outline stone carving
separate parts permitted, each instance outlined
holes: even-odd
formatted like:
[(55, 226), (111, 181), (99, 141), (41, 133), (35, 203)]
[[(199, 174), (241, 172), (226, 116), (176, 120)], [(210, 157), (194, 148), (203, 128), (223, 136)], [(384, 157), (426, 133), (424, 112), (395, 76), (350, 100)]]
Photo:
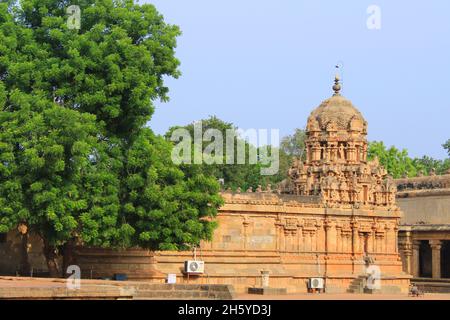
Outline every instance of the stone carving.
[(332, 97), (326, 100), (316, 109), (312, 112), (307, 122), (306, 132), (307, 136), (305, 143), (307, 156), (305, 162), (296, 159), (288, 172), (290, 183), (293, 187), (289, 189), (284, 189), (284, 192), (303, 196), (320, 195), (323, 202), (329, 207), (338, 207), (347, 205), (359, 207), (360, 205), (396, 208), (395, 199), (396, 188), (392, 178), (387, 175), (387, 171), (381, 166), (377, 158), (367, 161), (367, 123), (360, 112), (346, 99), (341, 96), (338, 90)]
[(428, 191), (434, 189), (445, 189), (450, 188), (450, 174), (444, 174), (446, 175), (418, 176), (420, 177), (408, 178), (397, 179), (391, 183), (396, 186), (399, 192), (411, 190), (421, 190)]

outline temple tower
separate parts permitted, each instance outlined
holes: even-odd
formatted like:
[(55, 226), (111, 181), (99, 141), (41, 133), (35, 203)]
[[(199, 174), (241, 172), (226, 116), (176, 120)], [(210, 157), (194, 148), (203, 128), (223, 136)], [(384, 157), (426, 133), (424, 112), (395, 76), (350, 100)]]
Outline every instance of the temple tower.
[(387, 175), (387, 171), (380, 165), (377, 158), (370, 161), (367, 158), (368, 149), (367, 136), (367, 123), (363, 116), (351, 102), (340, 94), (341, 86), (337, 75), (333, 86), (334, 94), (330, 98), (325, 100), (315, 109), (311, 113), (308, 119), (306, 129), (307, 138), (305, 143), (306, 147), (306, 156), (305, 163), (297, 159), (289, 171), (289, 175), (291, 188), (290, 192), (297, 195), (320, 195), (324, 203), (330, 206), (378, 206), (391, 207), (395, 206), (395, 196), (396, 188), (391, 177)]

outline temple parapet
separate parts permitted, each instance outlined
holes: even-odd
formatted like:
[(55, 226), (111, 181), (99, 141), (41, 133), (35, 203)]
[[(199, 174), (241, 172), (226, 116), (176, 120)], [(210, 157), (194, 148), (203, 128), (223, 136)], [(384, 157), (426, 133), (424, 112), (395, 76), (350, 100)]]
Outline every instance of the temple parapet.
[(251, 192), (239, 193), (227, 191), (221, 194), (226, 204), (242, 203), (243, 204), (285, 204), (292, 203), (296, 204), (300, 206), (308, 206), (321, 207), (322, 202), (320, 196), (316, 195), (312, 196), (303, 196), (284, 194), (279, 194), (275, 192)]
[(436, 175), (408, 178), (396, 179), (395, 184), (397, 185), (398, 193), (398, 197), (407, 197), (414, 194), (427, 194), (446, 191), (450, 192), (450, 174), (443, 175)]

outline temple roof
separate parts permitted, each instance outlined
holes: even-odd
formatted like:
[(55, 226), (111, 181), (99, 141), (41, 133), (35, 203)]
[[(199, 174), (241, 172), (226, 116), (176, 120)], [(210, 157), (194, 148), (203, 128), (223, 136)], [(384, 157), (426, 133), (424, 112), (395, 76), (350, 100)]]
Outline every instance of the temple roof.
[(352, 102), (339, 94), (341, 87), (337, 76), (333, 88), (335, 92), (333, 96), (325, 100), (315, 109), (311, 113), (308, 119), (308, 124), (313, 125), (313, 126), (318, 123), (320, 130), (326, 130), (329, 123), (334, 122), (337, 130), (349, 130), (351, 121), (353, 120), (357, 120), (364, 126), (368, 125), (361, 113), (352, 103)]
[(283, 192), (300, 196), (320, 196), (323, 203), (329, 208), (339, 207), (368, 208), (376, 207), (391, 210), (397, 210), (395, 199), (396, 187), (391, 178), (387, 176), (387, 172), (379, 163), (377, 159), (368, 162), (367, 155), (368, 151), (367, 136), (367, 123), (360, 112), (354, 107), (350, 101), (340, 95), (341, 86), (337, 75), (333, 87), (334, 93), (332, 97), (322, 102), (320, 106), (313, 111), (309, 117), (306, 129), (306, 156), (304, 160), (296, 159), (288, 171), (289, 180), (283, 188)]
[(326, 130), (328, 124), (332, 121), (336, 124), (336, 130), (348, 130), (350, 127), (350, 123), (353, 119), (358, 120), (365, 125), (366, 122), (360, 111), (354, 107), (351, 101), (340, 95), (334, 95), (330, 98), (325, 100), (321, 103), (319, 107), (312, 111), (308, 119), (308, 123), (315, 120), (317, 121), (321, 130)]

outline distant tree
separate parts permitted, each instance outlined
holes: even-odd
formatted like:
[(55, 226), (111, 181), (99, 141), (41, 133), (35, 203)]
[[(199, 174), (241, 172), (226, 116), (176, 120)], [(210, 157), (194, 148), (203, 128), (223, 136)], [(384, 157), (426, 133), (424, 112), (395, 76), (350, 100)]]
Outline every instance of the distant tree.
[[(194, 164), (182, 165), (183, 171), (189, 176), (193, 176), (201, 172), (202, 174), (224, 180), (224, 189), (230, 188), (234, 190), (240, 187), (243, 191), (251, 187), (255, 189), (260, 185), (265, 189), (270, 183), (274, 188), (278, 183), (287, 178), (287, 172), (295, 156), (304, 159), (304, 145), (305, 135), (304, 131), (300, 129), (296, 129), (293, 135), (287, 136), (281, 140), (280, 147), (266, 146), (258, 148), (250, 143), (242, 139), (237, 129), (232, 123), (228, 123), (214, 116), (210, 116), (209, 118), (198, 121), (202, 127), (202, 136), (208, 129), (216, 129), (220, 131), (223, 138), (223, 157), (222, 164)], [(245, 164), (227, 164), (226, 141), (225, 141), (227, 130), (231, 130), (234, 134), (234, 159), (237, 159), (238, 142), (245, 144)], [(270, 158), (276, 151), (279, 155), (279, 169), (277, 173), (272, 175), (265, 175), (261, 174), (261, 169), (270, 161), (266, 159), (266, 154)], [(194, 144), (194, 123), (184, 126), (176, 126), (169, 129), (165, 136), (167, 140), (170, 140), (175, 130), (181, 128), (187, 129)], [(254, 153), (257, 155), (257, 162), (253, 164), (249, 163), (250, 156)], [(208, 146), (210, 142), (204, 142), (202, 153)], [(194, 145), (191, 146), (191, 159), (193, 159)]]
[(279, 173), (275, 179), (274, 183), (280, 182), (287, 178), (287, 174), (288, 170), (292, 164), (294, 158), (298, 158), (305, 162), (306, 158), (306, 148), (305, 144), (306, 136), (306, 132), (302, 129), (296, 128), (293, 134), (286, 136), (281, 139), (280, 146), (280, 168)]
[(280, 149), (287, 155), (293, 157), (301, 158), (302, 160), (306, 159), (305, 147), (306, 133), (304, 130), (296, 128), (294, 134), (283, 137), (280, 144)]
[[(223, 154), (220, 163), (205, 164), (207, 163), (197, 164), (193, 163), (180, 165), (182, 169), (188, 177), (193, 177), (199, 174), (203, 174), (206, 176), (213, 177), (218, 180), (223, 179), (224, 183), (223, 187), (226, 189), (230, 188), (235, 190), (239, 187), (244, 190), (250, 187), (255, 188), (259, 185), (266, 185), (268, 178), (262, 177), (260, 173), (261, 165), (256, 156), (256, 163), (250, 163), (252, 153), (258, 154), (256, 147), (241, 138), (236, 127), (232, 123), (228, 123), (214, 116), (196, 122), (201, 123), (202, 129), (202, 137), (208, 129), (217, 129), (221, 134), (223, 138), (222, 145)], [(192, 138), (191, 159), (194, 160), (194, 123), (188, 125), (171, 127), (165, 135), (166, 140), (170, 141), (173, 133), (176, 129), (183, 128), (187, 130)], [(231, 131), (233, 138), (234, 160), (231, 164), (227, 163), (226, 142), (227, 129)], [(237, 164), (238, 143), (245, 145), (245, 164)], [(202, 142), (203, 149), (199, 150), (202, 154), (211, 142)]]
[(413, 160), (408, 156), (408, 152), (406, 149), (400, 150), (393, 146), (389, 148), (386, 147), (383, 142), (374, 141), (369, 143), (368, 154), (368, 158), (371, 159), (378, 157), (380, 164), (384, 166), (390, 175), (391, 175), (395, 178), (400, 178), (404, 175), (407, 175), (409, 177), (413, 177), (417, 175), (418, 171), (414, 164)]
[(417, 158), (413, 159), (413, 163), (417, 170), (422, 172), (422, 173), (426, 175), (430, 174), (433, 169), (437, 175), (440, 175), (446, 173), (450, 168), (450, 159), (441, 160), (432, 158), (428, 156), (424, 156), (421, 158)]
[(449, 157), (450, 155), (450, 139), (446, 141), (443, 145), (444, 149), (446, 149), (448, 153)]

